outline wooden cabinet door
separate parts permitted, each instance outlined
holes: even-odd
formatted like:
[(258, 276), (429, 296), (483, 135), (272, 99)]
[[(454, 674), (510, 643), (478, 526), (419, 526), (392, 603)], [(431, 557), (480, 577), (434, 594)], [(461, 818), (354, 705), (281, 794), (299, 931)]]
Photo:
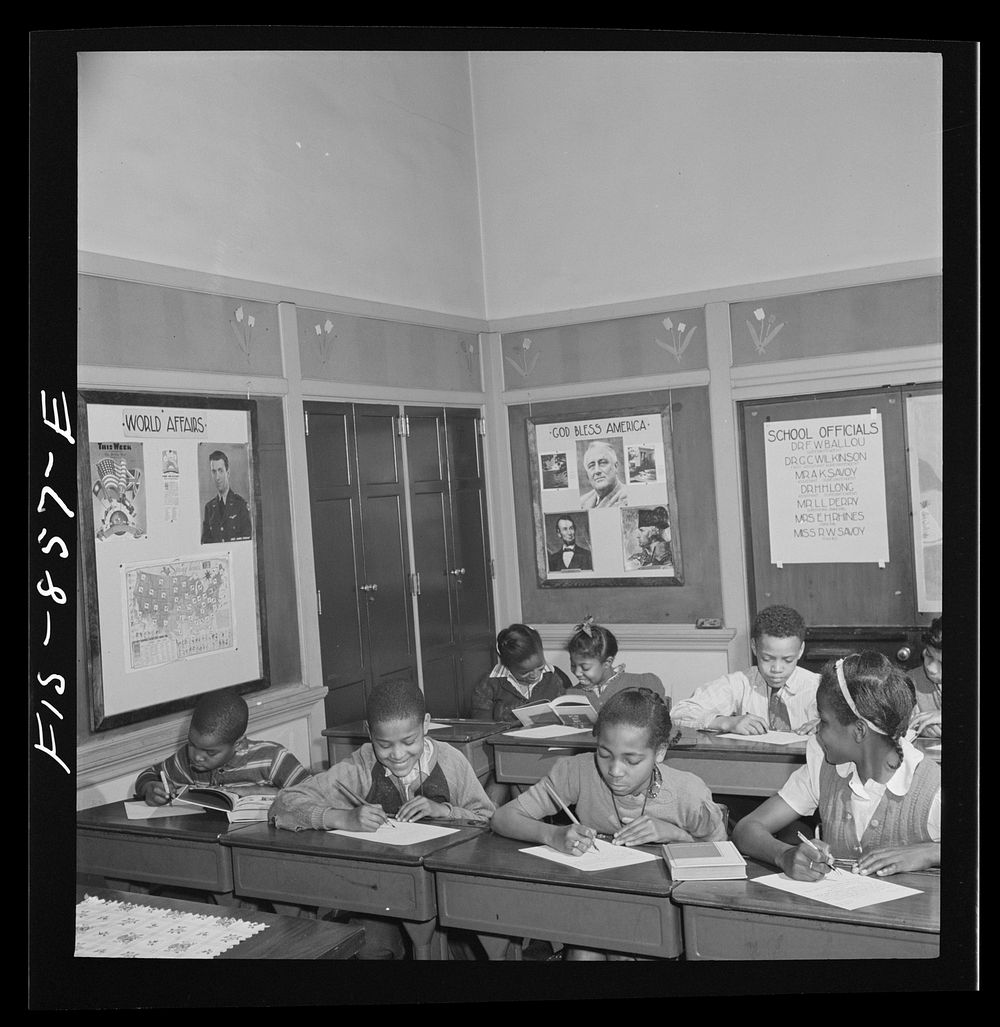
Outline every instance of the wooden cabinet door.
[(363, 719), (367, 697), (374, 684), (389, 677), (417, 678), (412, 613), (408, 591), (408, 565), (400, 446), (394, 407), (373, 408), (331, 403), (308, 403), (306, 443), (323, 680), (329, 691), (325, 701), (327, 726)]
[(416, 681), (416, 650), (409, 585), (409, 563), (401, 441), (398, 431), (399, 418), (395, 407), (357, 405), (355, 409), (364, 576), (362, 589), (368, 626), (372, 684), (390, 678), (405, 678)]
[(409, 474), (415, 569), (419, 576), (419, 595), (418, 600), (423, 686), (429, 712), (437, 717), (456, 717), (460, 715), (460, 660), (457, 642), (458, 619), (453, 574), (454, 565), (444, 411), (439, 408), (408, 408), (407, 464)]
[(445, 411), (454, 565), (453, 588), (458, 615), (457, 644), (460, 654), (459, 702), (463, 712), (467, 712), (475, 684), (494, 664), (496, 634), (492, 582), (492, 567), (484, 477), (482, 437), (479, 433), (479, 412), (471, 409), (449, 409)]
[(424, 688), (431, 714), (442, 717), (466, 715), (475, 681), (492, 666), (492, 652), (495, 639), (488, 533), (483, 484), (481, 440), (477, 430), (478, 411), (473, 409), (407, 408), (409, 427), (407, 450), (415, 558), (420, 584), (419, 608), (421, 652)]
[(329, 690), (325, 700), (327, 726), (363, 719), (369, 680), (369, 646), (368, 621), (359, 586), (364, 583), (361, 547), (356, 544), (361, 518), (356, 469), (357, 463), (352, 410), (349, 405), (307, 403), (306, 445), (323, 682)]

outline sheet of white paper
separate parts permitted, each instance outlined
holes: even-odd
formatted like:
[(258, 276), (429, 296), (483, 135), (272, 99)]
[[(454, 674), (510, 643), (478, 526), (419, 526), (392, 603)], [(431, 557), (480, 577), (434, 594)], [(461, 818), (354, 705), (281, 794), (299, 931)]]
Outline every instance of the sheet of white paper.
[(375, 832), (357, 832), (345, 830), (335, 830), (327, 832), (373, 842), (401, 846), (416, 844), (453, 833), (458, 829), (431, 825), (426, 825), (419, 822), (405, 822), (393, 821), (382, 825)]
[(148, 806), (143, 800), (131, 802), (127, 800), (124, 804), (127, 818), (131, 820), (145, 820), (166, 817), (184, 816), (207, 813), (203, 808), (179, 804), (175, 805), (153, 806)]
[(622, 845), (615, 845), (605, 842), (599, 842), (596, 851), (592, 849), (578, 856), (571, 856), (545, 845), (518, 850), (533, 855), (584, 871), (597, 871), (661, 859), (658, 854)]
[(750, 735), (731, 733), (721, 734), (717, 737), (735, 739), (744, 741), (763, 742), (780, 745), (786, 745), (798, 742), (805, 743), (808, 736), (797, 734), (793, 732), (769, 731), (761, 734)]
[(561, 724), (559, 725), (548, 725), (505, 731), (504, 735), (514, 735), (524, 737), (539, 737), (546, 738), (559, 737), (567, 735), (578, 735), (591, 734), (592, 728), (579, 728)]
[(812, 899), (844, 909), (853, 910), (919, 893), (918, 889), (902, 886), (880, 878), (855, 874), (836, 868), (818, 882), (807, 882), (792, 880), (782, 873), (755, 878), (754, 882)]

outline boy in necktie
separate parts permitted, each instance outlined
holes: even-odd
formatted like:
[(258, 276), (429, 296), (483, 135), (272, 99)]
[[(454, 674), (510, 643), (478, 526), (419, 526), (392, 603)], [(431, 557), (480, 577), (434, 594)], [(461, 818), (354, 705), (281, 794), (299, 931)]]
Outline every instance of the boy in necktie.
[(671, 709), (671, 719), (675, 725), (726, 733), (757, 735), (770, 731), (794, 732), (805, 735), (814, 732), (818, 722), (816, 697), (820, 675), (796, 666), (804, 651), (805, 623), (798, 612), (786, 606), (774, 605), (761, 610), (755, 619), (752, 630), (751, 649), (756, 659), (755, 665), (745, 670), (725, 675), (699, 687), (691, 698), (676, 703)]

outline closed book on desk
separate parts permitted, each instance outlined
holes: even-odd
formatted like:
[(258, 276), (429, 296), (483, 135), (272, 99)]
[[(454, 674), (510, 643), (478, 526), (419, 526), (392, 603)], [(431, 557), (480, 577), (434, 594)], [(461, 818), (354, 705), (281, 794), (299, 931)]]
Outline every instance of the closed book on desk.
[(230, 822), (266, 822), (269, 809), (279, 789), (266, 786), (238, 786), (229, 788), (185, 785), (172, 801), (177, 804), (199, 806), (205, 809), (224, 812)]
[(734, 844), (728, 841), (666, 843), (662, 846), (664, 858), (667, 863), (671, 877), (674, 881), (693, 880), (732, 880), (747, 878), (746, 862)]
[(563, 725), (584, 730), (591, 727), (597, 720), (597, 711), (587, 696), (574, 694), (560, 696), (549, 701), (541, 700), (514, 708), (512, 712), (525, 727), (552, 725)]

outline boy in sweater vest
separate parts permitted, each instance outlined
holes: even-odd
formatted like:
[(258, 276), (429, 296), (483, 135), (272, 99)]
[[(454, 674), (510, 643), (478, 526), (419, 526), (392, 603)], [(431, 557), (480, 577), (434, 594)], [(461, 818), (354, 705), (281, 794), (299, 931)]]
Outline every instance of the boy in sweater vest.
[[(403, 822), (432, 818), (477, 820), (486, 825), (496, 809), (480, 784), (470, 763), (460, 751), (425, 734), (431, 719), (425, 708), (424, 696), (417, 685), (405, 680), (391, 680), (374, 688), (367, 704), (367, 726), (371, 740), (326, 771), (280, 792), (270, 810), (270, 818), (277, 828), (292, 830), (342, 830), (374, 832), (391, 818)], [(400, 959), (406, 955), (398, 920), (354, 916), (350, 921), (365, 926), (366, 936), (360, 959)], [(360, 806), (352, 802), (350, 794), (364, 800)]]

